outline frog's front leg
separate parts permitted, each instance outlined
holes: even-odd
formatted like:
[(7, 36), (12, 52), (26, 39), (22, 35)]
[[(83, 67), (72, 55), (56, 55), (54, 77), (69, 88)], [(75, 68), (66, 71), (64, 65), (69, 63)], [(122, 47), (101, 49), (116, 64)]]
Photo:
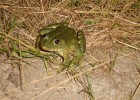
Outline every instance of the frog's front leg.
[(78, 66), (79, 65), (81, 60), (83, 59), (85, 51), (86, 51), (86, 41), (85, 36), (83, 32), (84, 31), (79, 30), (77, 33), (78, 37), (78, 44), (76, 45), (74, 51), (75, 49), (74, 53), (75, 51), (75, 56), (70, 65), (71, 69), (72, 67), (73, 66)]
[(60, 73), (61, 72), (70, 66), (70, 59), (68, 51), (64, 51), (63, 54), (63, 58), (64, 60), (61, 66), (60, 67), (57, 71), (57, 73)]
[(70, 68), (69, 66), (70, 69), (76, 67), (80, 65), (80, 61), (83, 59), (84, 55), (84, 53), (83, 53), (78, 50), (74, 52), (76, 52), (76, 54), (74, 58), (73, 58), (70, 64)]

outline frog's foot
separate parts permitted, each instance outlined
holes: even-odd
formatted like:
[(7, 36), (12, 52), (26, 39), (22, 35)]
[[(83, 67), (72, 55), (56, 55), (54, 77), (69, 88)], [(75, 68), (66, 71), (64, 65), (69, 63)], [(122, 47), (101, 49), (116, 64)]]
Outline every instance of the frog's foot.
[(70, 64), (70, 68), (76, 67), (80, 65), (80, 62), (84, 56), (85, 55), (80, 55), (82, 56), (79, 56), (73, 59)]
[(80, 60), (82, 59), (78, 58), (76, 58), (72, 60), (70, 64), (69, 69), (71, 70), (76, 67), (80, 65)]
[(61, 65), (61, 66), (62, 67), (58, 68), (57, 73), (58, 74), (62, 72), (64, 70), (70, 66), (65, 65)]

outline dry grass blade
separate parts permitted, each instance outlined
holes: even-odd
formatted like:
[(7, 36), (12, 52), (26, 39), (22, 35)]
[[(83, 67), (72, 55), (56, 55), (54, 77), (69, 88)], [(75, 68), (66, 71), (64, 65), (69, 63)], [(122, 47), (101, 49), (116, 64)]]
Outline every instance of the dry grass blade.
[(25, 43), (18, 40), (13, 37), (10, 37), (12, 36), (5, 34), (7, 33), (0, 33), (11, 39), (19, 43), (28, 48), (32, 50), (33, 50), (37, 51), (36, 50), (34, 47), (30, 46), (27, 44), (25, 44)]
[(124, 43), (116, 39), (112, 39), (115, 41), (124, 45), (129, 47), (140, 51), (140, 48), (135, 47), (131, 45)]
[(138, 90), (140, 86), (140, 83), (139, 83), (136, 88), (131, 97), (130, 100), (134, 100), (133, 99)]
[[(107, 1), (101, 0), (1, 0), (0, 3), (0, 81), (0, 100), (18, 99), (25, 100), (36, 100), (40, 99), (49, 100), (67, 100), (65, 99), (74, 100), (72, 99), (81, 100), (90, 100), (94, 99), (109, 100), (115, 100), (128, 99), (132, 100), (140, 98), (137, 94), (139, 94), (140, 78), (140, 67), (139, 69), (140, 61), (140, 0), (111, 0)], [(66, 70), (59, 74), (55, 74), (58, 67), (59, 68), (61, 63), (63, 62), (61, 58), (63, 58), (60, 54), (47, 52), (43, 52), (35, 48), (36, 38), (39, 34), (39, 30), (45, 26), (57, 22), (64, 22), (69, 23), (69, 26), (76, 30), (83, 30), (86, 38), (86, 50), (85, 57), (81, 63), (81, 66), (74, 68), (73, 73), (70, 70), (66, 71)], [(90, 77), (90, 82), (84, 78), (86, 75)], [(70, 58), (74, 56), (73, 52), (70, 52)], [(78, 93), (86, 88), (85, 92)], [(23, 91), (20, 90), (22, 85)], [(18, 80), (23, 79), (22, 82)], [(74, 81), (77, 79), (79, 81)], [(69, 41), (65, 41), (69, 43)]]
[[(72, 76), (69, 78), (63, 81), (48, 89), (36, 96), (31, 99), (32, 100), (34, 100), (40, 96), (52, 90), (53, 89), (54, 89), (59, 86), (75, 78), (76, 77), (77, 77), (88, 72), (92, 71), (92, 70), (103, 66), (109, 63), (111, 61), (107, 61), (107, 62), (102, 63), (93, 67), (79, 73), (73, 76)], [(124, 57), (129, 56), (127, 55), (119, 57), (116, 59), (120, 59)], [(83, 66), (85, 66), (84, 64)], [(90, 63), (90, 62), (89, 61), (89, 63)]]

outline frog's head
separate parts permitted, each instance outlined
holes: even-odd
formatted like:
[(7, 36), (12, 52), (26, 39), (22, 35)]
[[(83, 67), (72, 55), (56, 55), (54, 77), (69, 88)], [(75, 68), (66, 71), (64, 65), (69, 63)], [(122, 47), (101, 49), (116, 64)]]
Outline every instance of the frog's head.
[(39, 39), (39, 43), (38, 46), (39, 44), (39, 49), (43, 50), (44, 51), (56, 51), (65, 50), (63, 49), (67, 46), (66, 45), (63, 39), (60, 35), (58, 32), (58, 34), (54, 33), (55, 34), (51, 33), (49, 33), (47, 34), (41, 35)]
[(59, 51), (63, 49), (63, 51), (66, 47), (66, 44), (64, 39), (64, 35), (66, 34), (63, 34), (67, 28), (65, 24), (59, 23), (55, 24), (52, 24), (45, 27), (40, 30), (39, 33), (40, 34), (37, 39), (37, 48), (38, 48), (44, 51)]

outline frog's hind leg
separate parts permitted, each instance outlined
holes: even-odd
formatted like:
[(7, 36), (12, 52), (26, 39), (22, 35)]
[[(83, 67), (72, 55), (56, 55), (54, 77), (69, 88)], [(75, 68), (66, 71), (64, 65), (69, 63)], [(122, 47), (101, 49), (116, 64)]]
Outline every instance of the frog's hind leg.
[(58, 70), (57, 69), (57, 73), (59, 73), (66, 69), (67, 68), (69, 68), (70, 64), (70, 60), (71, 62), (69, 55), (67, 51), (63, 52), (64, 54), (64, 60), (62, 64)]
[(80, 45), (79, 45), (77, 46), (76, 46), (74, 51), (75, 53), (75, 54), (72, 60), (71, 60), (69, 69), (72, 69), (80, 65), (80, 63), (84, 56), (84, 54), (80, 48)]
[(71, 61), (69, 69), (70, 67), (70, 69), (73, 68), (74, 68), (80, 65), (80, 63), (84, 56), (84, 54), (81, 54), (77, 56)]
[(73, 68), (73, 66), (79, 66), (80, 64), (80, 62), (83, 58), (85, 54), (84, 54), (86, 50), (86, 41), (85, 36), (83, 32), (84, 31), (79, 30), (77, 33), (78, 37), (78, 44), (75, 44), (75, 50), (74, 48), (75, 56), (71, 62), (70, 64), (70, 68)]
[(85, 53), (86, 49), (86, 41), (84, 33), (82, 30), (79, 30), (77, 33), (79, 41), (80, 47), (82, 52)]

